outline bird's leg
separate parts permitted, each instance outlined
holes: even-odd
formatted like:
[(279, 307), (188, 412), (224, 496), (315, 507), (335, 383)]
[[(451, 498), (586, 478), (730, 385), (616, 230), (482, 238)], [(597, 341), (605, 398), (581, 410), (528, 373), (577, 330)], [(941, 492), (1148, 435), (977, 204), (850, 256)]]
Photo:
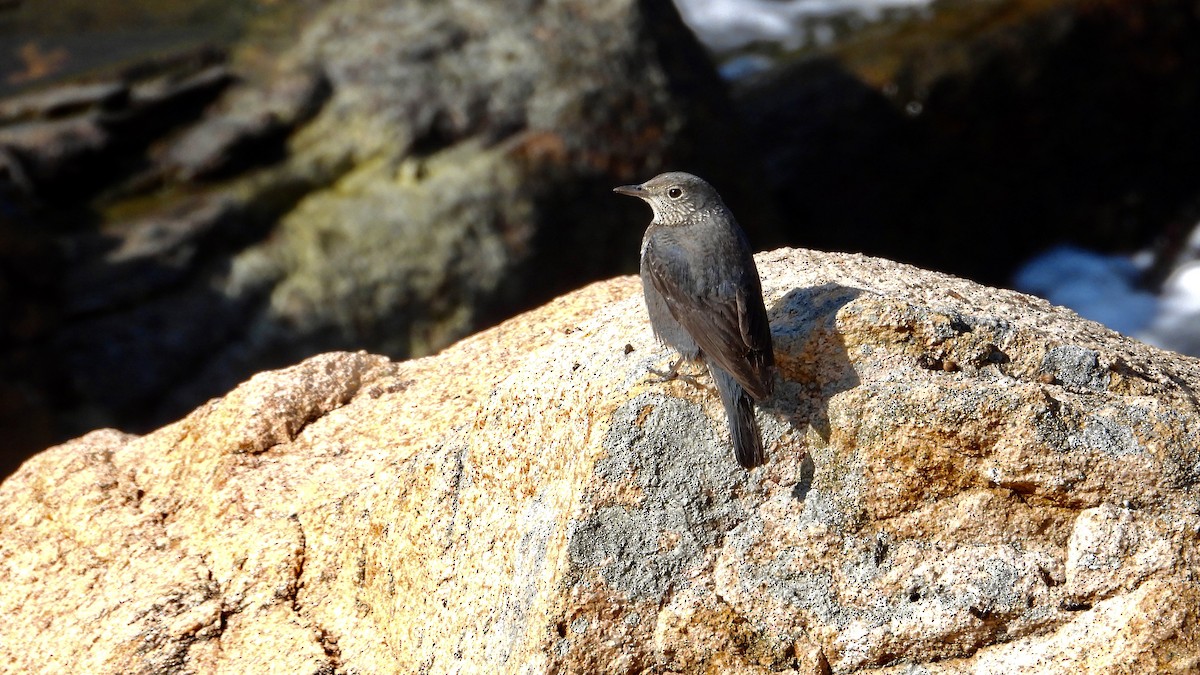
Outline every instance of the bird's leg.
[(667, 382), (675, 380), (681, 380), (697, 387), (702, 387), (694, 375), (685, 374), (679, 372), (680, 367), (687, 359), (681, 355), (671, 363), (667, 369), (662, 371), (651, 368), (648, 369), (651, 374), (658, 377), (658, 382)]
[(660, 382), (670, 381), (679, 378), (678, 370), (684, 360), (683, 356), (680, 356), (673, 361), (666, 371), (662, 371), (651, 368), (648, 369), (651, 374), (659, 377)]

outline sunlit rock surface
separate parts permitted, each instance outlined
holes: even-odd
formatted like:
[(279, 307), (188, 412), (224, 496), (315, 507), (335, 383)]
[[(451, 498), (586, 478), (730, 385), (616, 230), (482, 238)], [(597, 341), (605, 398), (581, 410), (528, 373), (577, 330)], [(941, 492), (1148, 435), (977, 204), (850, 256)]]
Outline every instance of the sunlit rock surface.
[(776, 395), (758, 410), (769, 463), (749, 473), (734, 462), (715, 394), (683, 381), (660, 383), (647, 372), (670, 359), (650, 331), (635, 277), (592, 285), (421, 360), (396, 362), (364, 353), (330, 353), (257, 376), (177, 422), (141, 437), (101, 430), (39, 454), (0, 487), (0, 657), (22, 672), (495, 672), (499, 673), (784, 672), (1006, 673), (1020, 667), (1047, 673), (1194, 672), (1199, 658), (1197, 567), (1200, 362), (1142, 345), (1040, 300), (875, 258), (781, 249), (758, 256), (781, 376)]

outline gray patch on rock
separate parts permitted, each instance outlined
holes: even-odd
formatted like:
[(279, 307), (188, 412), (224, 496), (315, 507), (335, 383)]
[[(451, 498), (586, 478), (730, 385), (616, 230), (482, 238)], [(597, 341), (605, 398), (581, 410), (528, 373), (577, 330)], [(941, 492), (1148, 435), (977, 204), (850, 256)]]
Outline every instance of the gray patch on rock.
[[(839, 495), (830, 493), (827, 489), (811, 489), (807, 494), (800, 520), (802, 527), (814, 524), (824, 525), (840, 532), (854, 523), (854, 519), (839, 502)], [(853, 494), (857, 497), (859, 486), (853, 485)], [(848, 501), (844, 494), (842, 501)]]
[(1114, 456), (1124, 456), (1136, 454), (1143, 454), (1147, 451), (1140, 445), (1131, 428), (1110, 416), (1092, 415), (1087, 420), (1080, 434), (1077, 438), (1077, 443), (1085, 448), (1097, 450), (1107, 455)]
[(613, 482), (632, 482), (641, 488), (642, 500), (637, 506), (604, 506), (575, 526), (569, 546), (570, 559), (577, 569), (597, 568), (607, 584), (633, 598), (663, 598), (673, 581), (684, 577), (683, 571), (702, 565), (707, 552), (720, 542), (731, 527), (749, 516), (747, 511), (734, 496), (750, 476), (736, 465), (727, 438), (714, 432), (715, 421), (710, 419), (693, 403), (656, 394), (642, 394), (617, 410), (603, 444), (610, 454), (596, 464), (596, 477)]
[[(739, 567), (739, 586), (753, 593), (763, 592), (783, 603), (809, 612), (821, 622), (843, 628), (868, 613), (881, 623), (884, 619), (873, 610), (845, 606), (837, 597), (835, 576), (848, 576), (865, 583), (880, 574), (880, 567), (873, 562), (874, 538), (843, 534), (841, 541), (846, 560), (845, 566), (836, 571), (822, 569), (814, 570), (807, 558), (808, 552), (801, 547), (791, 547), (781, 550), (774, 558), (759, 564), (746, 554), (745, 563)], [(844, 533), (854, 520), (845, 510), (844, 502), (853, 501), (859, 487), (842, 484), (839, 489), (826, 486), (809, 490), (797, 522), (800, 530), (811, 528)], [(761, 543), (763, 535), (762, 521), (751, 519), (731, 531), (726, 539), (726, 546), (740, 553), (748, 554), (751, 548)]]
[[(1014, 552), (1011, 558), (993, 557), (982, 560), (974, 567), (962, 567), (957, 564), (937, 571), (932, 578), (914, 577), (908, 585), (905, 597), (888, 599), (892, 607), (885, 612), (888, 620), (902, 626), (922, 623), (937, 615), (955, 615), (968, 613), (981, 621), (995, 620), (999, 622), (1010, 621), (1023, 614), (1034, 604), (1023, 583), (1027, 568), (1021, 564), (1021, 555)], [(943, 574), (950, 577), (949, 581), (942, 579)]]
[(766, 565), (746, 565), (743, 570), (745, 577), (742, 583), (747, 586), (760, 586), (769, 595), (792, 606), (802, 608), (813, 614), (822, 623), (843, 628), (855, 619), (863, 616), (863, 610), (849, 608), (838, 602), (835, 590), (836, 584), (832, 571), (805, 569), (805, 563), (795, 559), (804, 557), (803, 551), (787, 550)]
[(1168, 444), (1163, 467), (1165, 476), (1171, 486), (1181, 489), (1190, 487), (1200, 482), (1200, 433), (1191, 425), (1190, 420), (1184, 421), (1188, 416), (1177, 411), (1167, 411), (1160, 416), (1160, 422), (1171, 427), (1187, 429), (1181, 435), (1180, 442)]
[(555, 528), (557, 511), (548, 505), (544, 493), (539, 493), (524, 510), (519, 520), (524, 532), (516, 548), (515, 565), (508, 592), (503, 599), (501, 611), (496, 613), (497, 621), (491, 633), (494, 648), (500, 662), (506, 662), (528, 628), (529, 614), (539, 590), (545, 582), (547, 545)]
[(1038, 442), (1055, 451), (1064, 452), (1070, 450), (1071, 440), (1071, 429), (1064, 418), (1075, 414), (1072, 410), (1059, 401), (1050, 399), (1044, 409), (1036, 413), (1033, 418), (1034, 428)]
[(981, 577), (967, 584), (966, 594), (956, 593), (962, 606), (977, 616), (998, 613), (1008, 615), (1021, 613), (1025, 608), (1026, 595), (1018, 591), (1022, 576), (1021, 572), (1011, 561), (995, 557), (984, 561), (980, 569)]
[(1067, 389), (1085, 392), (1104, 392), (1107, 388), (1107, 376), (1099, 361), (1099, 355), (1097, 351), (1074, 345), (1059, 345), (1048, 350), (1041, 363), (1041, 372), (1051, 375)]

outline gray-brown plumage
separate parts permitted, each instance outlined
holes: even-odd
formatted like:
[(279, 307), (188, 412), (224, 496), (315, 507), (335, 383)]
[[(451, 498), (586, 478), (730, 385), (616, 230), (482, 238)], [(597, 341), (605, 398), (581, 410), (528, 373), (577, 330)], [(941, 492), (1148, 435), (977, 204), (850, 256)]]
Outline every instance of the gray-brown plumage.
[(685, 172), (664, 173), (642, 184), (615, 188), (615, 192), (644, 199), (653, 209), (654, 217), (643, 237), (641, 256), (641, 279), (652, 328), (659, 339), (679, 352), (681, 359), (703, 360), (712, 376), (725, 409), (737, 461), (748, 470), (764, 462), (761, 436), (755, 419), (753, 401), (766, 398), (772, 394), (774, 362), (770, 329), (762, 295), (760, 280), (746, 236), (714, 188), (700, 178)]

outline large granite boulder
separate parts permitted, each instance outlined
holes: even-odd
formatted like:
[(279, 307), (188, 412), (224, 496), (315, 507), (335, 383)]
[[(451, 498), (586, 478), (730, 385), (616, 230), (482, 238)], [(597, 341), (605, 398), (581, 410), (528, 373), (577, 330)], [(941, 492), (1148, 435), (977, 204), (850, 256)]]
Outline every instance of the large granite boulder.
[(0, 486), (0, 657), (22, 672), (478, 672), (501, 673), (779, 672), (1010, 673), (1194, 672), (1200, 657), (1197, 570), (1200, 362), (1144, 346), (1037, 299), (873, 258), (780, 249), (758, 256), (781, 373), (776, 395), (759, 411), (769, 463), (749, 473), (735, 465), (714, 392), (682, 381), (661, 384), (647, 372), (670, 358), (650, 333), (636, 279), (625, 277), (589, 286), (426, 358), (399, 363), (364, 353), (329, 353), (253, 379), (145, 437), (100, 430), (37, 455)]

